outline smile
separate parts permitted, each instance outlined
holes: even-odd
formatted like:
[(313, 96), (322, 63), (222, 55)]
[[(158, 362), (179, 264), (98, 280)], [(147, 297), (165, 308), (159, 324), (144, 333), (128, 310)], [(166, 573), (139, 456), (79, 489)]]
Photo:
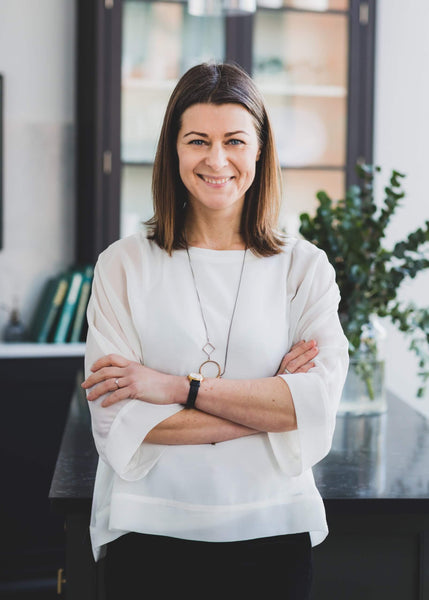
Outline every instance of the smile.
[(205, 182), (214, 185), (221, 185), (225, 184), (234, 178), (231, 175), (230, 177), (216, 178), (209, 177), (199, 174), (197, 175)]

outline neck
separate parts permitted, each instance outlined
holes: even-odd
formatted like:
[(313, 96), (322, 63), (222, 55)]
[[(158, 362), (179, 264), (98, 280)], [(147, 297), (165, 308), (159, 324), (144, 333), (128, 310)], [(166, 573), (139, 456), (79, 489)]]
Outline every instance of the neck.
[(228, 218), (218, 215), (211, 214), (207, 217), (204, 215), (196, 215), (192, 208), (188, 213), (186, 221), (186, 238), (189, 246), (193, 246), (217, 250), (241, 250), (245, 249), (245, 244), (240, 231), (240, 219)]

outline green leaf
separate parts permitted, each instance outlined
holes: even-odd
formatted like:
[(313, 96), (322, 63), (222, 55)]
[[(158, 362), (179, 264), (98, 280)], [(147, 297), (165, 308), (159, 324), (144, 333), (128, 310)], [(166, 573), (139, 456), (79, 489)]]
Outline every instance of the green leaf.
[(425, 368), (429, 363), (429, 308), (420, 308), (410, 305), (403, 307), (397, 300), (398, 290), (403, 282), (414, 277), (422, 271), (429, 268), (429, 221), (390, 248), (383, 246), (387, 227), (407, 196), (401, 184), (406, 174), (392, 169), (388, 183), (384, 188), (384, 197), (381, 203), (376, 202), (374, 196), (374, 179), (381, 171), (380, 167), (368, 164), (357, 164), (356, 169), (360, 184), (350, 186), (344, 197), (334, 202), (326, 191), (320, 189), (316, 195), (318, 203), (314, 216), (304, 213), (300, 215), (300, 232), (303, 237), (313, 242), (325, 251), (335, 270), (337, 282), (341, 293), (340, 312), (341, 322), (348, 340), (351, 355), (359, 350), (362, 329), (373, 314), (390, 318), (398, 328), (411, 338), (410, 348), (417, 356), (421, 370), (420, 374), (424, 384), (429, 378), (429, 371)]

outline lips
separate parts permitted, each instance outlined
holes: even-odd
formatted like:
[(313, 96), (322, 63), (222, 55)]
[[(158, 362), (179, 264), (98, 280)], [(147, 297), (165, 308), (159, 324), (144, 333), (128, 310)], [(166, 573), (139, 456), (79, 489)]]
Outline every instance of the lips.
[(209, 177), (201, 174), (197, 174), (203, 181), (212, 185), (221, 185), (225, 184), (234, 178), (233, 177), (233, 176), (218, 178), (214, 177)]

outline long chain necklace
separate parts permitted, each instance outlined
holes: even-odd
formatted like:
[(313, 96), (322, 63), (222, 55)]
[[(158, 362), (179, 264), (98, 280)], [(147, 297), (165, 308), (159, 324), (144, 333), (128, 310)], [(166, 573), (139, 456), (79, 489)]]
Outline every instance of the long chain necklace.
[(234, 305), (229, 325), (227, 337), (224, 361), (224, 365), (223, 372), (219, 363), (210, 358), (212, 354), (216, 349), (210, 340), (206, 320), (204, 314), (193, 267), (188, 247), (186, 246), (187, 255), (197, 298), (204, 327), (206, 336), (206, 342), (202, 348), (202, 351), (206, 354), (207, 358), (199, 367), (199, 373), (203, 375), (202, 371), (204, 367), (210, 364), (214, 365), (217, 369), (217, 373), (216, 377), (219, 378), (224, 375), (226, 368), (231, 331), (239, 295), (244, 268), (247, 249), (247, 247), (243, 253), (243, 257)]

